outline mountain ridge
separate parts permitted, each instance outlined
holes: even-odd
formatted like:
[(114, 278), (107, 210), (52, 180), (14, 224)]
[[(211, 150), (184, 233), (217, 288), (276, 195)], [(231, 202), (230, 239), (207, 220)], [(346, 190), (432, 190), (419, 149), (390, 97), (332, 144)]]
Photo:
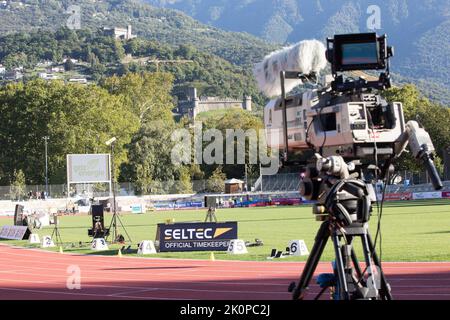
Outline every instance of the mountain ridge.
[(433, 81), (450, 88), (450, 59), (447, 58), (450, 47), (450, 0), (348, 0), (344, 1), (332, 0), (325, 1), (317, 0), (231, 0), (227, 1), (201, 0), (144, 0), (154, 6), (178, 9), (207, 24), (232, 31), (238, 30), (245, 31), (269, 41), (281, 44), (297, 42), (304, 39), (315, 38), (322, 41), (336, 33), (351, 33), (372, 31), (367, 28), (367, 23), (372, 21), (376, 10), (379, 9), (380, 29), (376, 30), (379, 34), (387, 33), (390, 44), (396, 48), (396, 55), (392, 63), (393, 71), (418, 80), (423, 79)]
[[(143, 2), (158, 4), (149, 0), (48, 0), (44, 1), (22, 0), (23, 6), (11, 1), (7, 7), (0, 5), (0, 33), (6, 34), (26, 30), (49, 29), (54, 30), (66, 24), (70, 15), (65, 13), (70, 6), (76, 4), (81, 8), (81, 27), (91, 29), (102, 27), (126, 27), (129, 23), (133, 28), (133, 32), (140, 37), (174, 46), (185, 45), (192, 45), (198, 49), (218, 56), (236, 65), (250, 69), (255, 62), (259, 62), (266, 54), (281, 46), (266, 41), (248, 33), (227, 32), (213, 26), (209, 26), (197, 21), (178, 10), (156, 7)], [(400, 74), (401, 83), (413, 82), (433, 100), (446, 105), (450, 104), (450, 59), (446, 58), (450, 48), (450, 41), (441, 41), (449, 37), (446, 27), (450, 10), (446, 11), (450, 6), (450, 0), (429, 0), (418, 4), (427, 12), (433, 11), (433, 4), (440, 3), (442, 12), (435, 18), (425, 17), (416, 25), (414, 30), (428, 30), (430, 36), (408, 43), (409, 47), (399, 50), (395, 38), (388, 34), (390, 43), (396, 48), (396, 54), (392, 61), (392, 71), (396, 74)], [(269, 1), (233, 0), (231, 1), (212, 1), (223, 5), (229, 3), (240, 7), (241, 12), (247, 10), (246, 5), (259, 4), (263, 9), (268, 2), (283, 9), (279, 11), (276, 19), (283, 19), (283, 23), (273, 23), (281, 28), (296, 29), (287, 26), (284, 22), (305, 21), (310, 18), (304, 12), (308, 12), (308, 6), (316, 10), (321, 6), (318, 14), (327, 14), (334, 18), (325, 26), (327, 31), (322, 28), (311, 28), (311, 35), (324, 41), (325, 33), (329, 36), (339, 26), (345, 31), (362, 31), (352, 22), (333, 27), (333, 21), (338, 23), (347, 15), (361, 16), (363, 5), (369, 2), (365, 0), (340, 1), (330, 0), (326, 7), (322, 1), (278, 0)], [(400, 0), (388, 0), (393, 7), (391, 23), (399, 23), (412, 15), (409, 11), (405, 14), (403, 6), (407, 2)], [(413, 55), (403, 56), (402, 51), (409, 51), (415, 45), (420, 48), (412, 53), (419, 53), (418, 58)], [(251, 11), (254, 18), (248, 25), (257, 27), (258, 10)], [(217, 18), (223, 13), (220, 8), (211, 9)], [(298, 11), (295, 3), (304, 3), (303, 9)], [(196, 5), (203, 4), (207, 0), (195, 0)], [(171, 1), (172, 5), (185, 1)], [(432, 25), (438, 32), (433, 32)], [(166, 1), (165, 6), (171, 4)]]
[(33, 0), (22, 0), (23, 6), (11, 5), (5, 8), (0, 7), (0, 33), (4, 34), (39, 29), (49, 29), (54, 30), (65, 25), (70, 15), (66, 11), (71, 5), (76, 5), (80, 8), (81, 28), (115, 27), (126, 27), (129, 23), (137, 35), (146, 39), (159, 41), (173, 45), (190, 44), (198, 48), (220, 56), (237, 65), (249, 65), (259, 60), (266, 54), (276, 47), (256, 37), (246, 33), (227, 32), (214, 27), (205, 25), (182, 13), (181, 11), (157, 8), (138, 0), (80, 0), (76, 1), (70, 0), (47, 0), (43, 2), (37, 2)]

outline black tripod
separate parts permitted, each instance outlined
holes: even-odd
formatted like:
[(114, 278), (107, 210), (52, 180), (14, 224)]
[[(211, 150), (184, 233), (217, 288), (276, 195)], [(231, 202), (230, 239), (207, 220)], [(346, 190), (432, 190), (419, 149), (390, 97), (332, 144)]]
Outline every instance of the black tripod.
[[(291, 284), (290, 289), (293, 293), (293, 299), (303, 299), (318, 263), (329, 238), (332, 238), (336, 258), (335, 263), (335, 282), (337, 298), (341, 300), (362, 299), (372, 299), (391, 300), (392, 298), (389, 285), (386, 280), (382, 270), (380, 262), (376, 254), (373, 243), (368, 228), (368, 223), (355, 223), (343, 228), (338, 227), (328, 219), (322, 223), (316, 236), (314, 245), (301, 276), (298, 286)], [(354, 249), (352, 244), (355, 237), (361, 238), (366, 266), (366, 270), (362, 271)], [(363, 278), (366, 271), (368, 275), (367, 279)], [(324, 288), (321, 293), (326, 289)]]
[(112, 236), (114, 242), (119, 242), (118, 236), (119, 236), (118, 232), (117, 221), (118, 220), (127, 237), (130, 243), (131, 241), (131, 239), (120, 218), (119, 214), (117, 213), (115, 207), (113, 213), (109, 230), (111, 230)]
[(116, 206), (117, 206), (115, 189), (114, 156), (114, 144), (116, 140), (115, 136), (105, 144), (110, 145), (111, 149), (111, 168), (112, 177), (111, 175), (112, 186), (113, 204), (112, 209), (113, 214), (109, 230), (113, 229), (112, 230), (113, 242), (119, 242), (118, 236), (119, 236), (117, 229), (117, 219), (128, 238), (129, 242), (131, 242), (131, 239), (122, 222), (119, 215), (118, 215)]
[(212, 207), (210, 207), (207, 212), (207, 214), (204, 222), (208, 222), (209, 219), (209, 222), (213, 222), (213, 219), (217, 224), (217, 218), (215, 214), (216, 210), (216, 208)]
[(57, 245), (62, 245), (62, 239), (59, 231), (58, 224), (59, 224), (58, 220), (58, 216), (56, 215), (54, 215), (53, 218), (54, 228), (51, 236), (52, 240), (55, 235), (55, 238)]

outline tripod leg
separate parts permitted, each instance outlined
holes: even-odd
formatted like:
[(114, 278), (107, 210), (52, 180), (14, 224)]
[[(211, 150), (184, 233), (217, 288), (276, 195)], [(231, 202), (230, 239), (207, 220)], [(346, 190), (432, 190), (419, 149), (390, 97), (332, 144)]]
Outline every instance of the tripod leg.
[(356, 255), (353, 245), (354, 236), (347, 236), (348, 242), (351, 246), (350, 257), (353, 264), (353, 267), (359, 279), (360, 278), (362, 277), (362, 272), (361, 268), (359, 264), (359, 261)]
[(51, 237), (53, 239), (55, 235), (55, 240), (57, 245), (61, 244), (59, 242), (59, 236), (58, 238), (59, 233), (57, 227), (55, 227), (52, 232)]
[[(111, 236), (112, 234), (113, 241), (114, 243), (117, 235), (115, 234), (116, 224), (115, 216), (114, 212), (112, 218), (111, 216), (111, 221), (109, 227), (109, 234), (106, 236), (105, 240), (107, 240), (110, 234)], [(112, 228), (113, 227), (115, 228)]]
[(339, 236), (335, 233), (337, 232), (333, 232), (332, 238), (334, 246), (336, 259), (336, 267), (338, 276), (339, 292), (340, 299), (345, 300), (349, 300), (348, 286), (347, 285), (344, 260), (342, 254), (341, 247), (339, 239)]
[(351, 256), (354, 267), (357, 275), (359, 279), (362, 277), (362, 271), (354, 249), (353, 247), (351, 251)]
[(329, 237), (329, 220), (323, 222), (319, 229), (315, 238), (315, 242), (307, 261), (304, 269), (301, 275), (298, 285), (293, 292), (293, 299), (295, 300), (304, 298), (305, 292), (310, 282), (325, 247)]
[(124, 230), (126, 235), (127, 235), (129, 242), (130, 242), (132, 241), (129, 235), (122, 222), (119, 216), (116, 217), (118, 218), (120, 225), (121, 225), (123, 230)]
[(370, 252), (372, 252), (372, 258), (374, 262), (374, 263), (378, 268), (378, 270), (380, 274), (381, 285), (380, 292), (380, 297), (385, 300), (392, 300), (392, 294), (391, 294), (389, 286), (387, 282), (379, 260), (377, 256), (373, 242), (369, 232), (367, 230), (367, 242)]
[(59, 238), (60, 243), (63, 244), (63, 243), (59, 230), (57, 230), (57, 234)]
[(206, 223), (209, 219), (209, 222), (213, 222), (212, 221), (211, 211), (209, 209), (208, 211), (204, 222)]
[(370, 247), (368, 242), (367, 231), (365, 233), (361, 234), (361, 238), (363, 250), (364, 255), (366, 264), (366, 269), (369, 275), (366, 282), (366, 286), (368, 290), (367, 295), (368, 298), (377, 298), (380, 293), (380, 282), (377, 281), (377, 276), (375, 271), (374, 273), (374, 264), (372, 261), (372, 251)]
[(59, 233), (57, 229), (55, 227), (54, 231), (57, 245), (61, 244), (60, 243), (59, 239), (60, 237), (59, 238)]

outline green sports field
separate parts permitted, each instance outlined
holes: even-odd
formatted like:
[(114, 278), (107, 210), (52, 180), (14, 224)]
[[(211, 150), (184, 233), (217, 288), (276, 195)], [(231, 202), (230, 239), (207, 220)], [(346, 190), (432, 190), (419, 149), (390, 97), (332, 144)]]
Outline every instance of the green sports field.
[[(382, 229), (382, 261), (450, 261), (450, 200), (426, 201), (391, 202), (385, 203), (381, 223)], [(248, 248), (249, 253), (245, 255), (230, 255), (223, 252), (215, 252), (215, 259), (260, 260), (266, 260), (272, 248), (284, 250), (290, 240), (297, 239), (304, 239), (310, 251), (320, 223), (316, 222), (309, 206), (247, 208), (225, 209), (218, 210), (217, 216), (220, 221), (238, 221), (239, 238), (244, 240), (254, 242), (255, 238), (261, 239), (265, 246)], [(137, 243), (143, 240), (155, 240), (156, 225), (172, 218), (177, 222), (190, 221), (203, 221), (206, 214), (205, 209), (195, 211), (178, 211), (156, 212), (137, 215), (133, 214), (121, 214), (121, 219), (132, 239), (132, 252), (122, 254), (126, 256), (136, 255)], [(91, 224), (91, 216), (64, 216), (60, 218), (60, 231), (64, 246), (64, 252), (95, 254), (116, 255), (121, 246), (115, 245), (109, 245), (109, 251), (99, 252), (93, 252), (89, 250), (89, 241), (92, 239), (87, 236), (87, 230)], [(159, 253), (156, 257), (167, 258), (184, 258), (207, 259), (211, 256), (209, 252), (185, 252), (181, 253)], [(378, 220), (376, 209), (371, 219), (371, 231), (374, 239)], [(323, 260), (330, 260), (334, 257), (330, 242), (323, 256)], [(5, 243), (33, 247), (26, 241), (10, 241), (2, 240), (0, 243)], [(53, 227), (48, 227), (38, 231), (40, 236), (52, 234)], [(288, 257), (280, 261), (304, 261), (307, 257)], [(1, 225), (12, 224), (12, 218), (0, 220)], [(109, 226), (111, 216), (107, 214), (105, 225)]]

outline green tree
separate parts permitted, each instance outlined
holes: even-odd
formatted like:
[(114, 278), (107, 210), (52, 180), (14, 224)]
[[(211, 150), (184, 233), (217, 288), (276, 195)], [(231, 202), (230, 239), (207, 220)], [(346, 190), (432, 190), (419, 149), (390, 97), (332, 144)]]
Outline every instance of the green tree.
[(25, 53), (21, 52), (22, 53), (13, 53), (9, 54), (3, 58), (3, 61), (2, 61), (6, 68), (10, 69), (15, 67), (24, 66), (29, 66), (28, 59), (27, 55)]
[(66, 71), (71, 71), (75, 68), (75, 64), (71, 61), (73, 60), (69, 58), (68, 57), (64, 65), (65, 72)]
[(114, 95), (121, 96), (134, 114), (139, 118), (141, 125), (148, 121), (152, 121), (158, 119), (169, 121), (172, 119), (173, 101), (171, 95), (173, 77), (171, 74), (158, 72), (156, 73), (128, 73), (120, 77), (114, 76), (106, 79), (101, 85)]
[(219, 193), (220, 192), (224, 192), (225, 188), (225, 183), (226, 177), (225, 173), (222, 172), (222, 166), (218, 166), (213, 172), (211, 176), (207, 179), (206, 185), (207, 191), (211, 192), (215, 192)]
[(110, 95), (106, 90), (94, 85), (88, 86), (73, 84), (66, 85), (60, 81), (46, 82), (42, 80), (34, 80), (26, 83), (10, 84), (0, 88), (0, 111), (3, 115), (0, 119), (0, 142), (2, 146), (0, 153), (0, 166), (5, 175), (0, 177), (0, 181), (5, 184), (12, 180), (14, 171), (21, 169), (25, 174), (28, 184), (39, 184), (44, 182), (44, 143), (42, 137), (50, 136), (49, 149), (49, 178), (55, 183), (64, 183), (66, 179), (66, 155), (70, 153), (107, 153), (110, 149), (103, 143), (113, 136), (117, 136), (118, 142), (115, 151), (115, 169), (117, 173), (122, 163), (127, 163), (127, 152), (123, 145), (128, 144), (133, 134), (138, 130), (139, 124), (138, 118), (133, 115), (121, 97)]
[[(226, 144), (227, 130), (231, 129), (236, 131), (241, 130), (245, 133), (249, 130), (253, 131), (258, 139), (259, 131), (264, 128), (264, 125), (262, 119), (248, 112), (241, 109), (231, 109), (224, 112), (209, 112), (199, 115), (198, 120), (203, 120), (203, 129), (207, 130), (212, 128), (220, 130), (225, 140), (223, 148), (224, 152), (224, 156), (223, 163), (226, 163), (227, 151)], [(245, 161), (247, 164), (247, 175), (250, 177), (249, 173), (255, 173), (258, 167), (258, 164), (250, 164), (249, 157), (250, 143), (255, 143), (247, 137), (245, 140), (245, 145), (240, 144), (243, 143), (236, 139), (233, 143), (234, 147), (232, 151), (234, 155), (235, 163), (233, 164), (227, 163), (223, 170), (227, 177), (234, 178), (240, 178), (245, 176), (245, 164), (237, 164), (237, 153), (240, 148), (245, 148)], [(202, 165), (202, 169), (209, 175), (218, 165)], [(205, 145), (209, 143), (204, 143)]]
[(23, 171), (19, 169), (20, 170), (14, 170), (13, 176), (13, 180), (11, 184), (11, 189), (10, 196), (12, 200), (23, 200), (23, 199), (26, 194), (26, 186), (25, 175)]
[(137, 191), (142, 194), (155, 193), (188, 193), (192, 192), (191, 179), (189, 168), (175, 165), (172, 161), (171, 156), (171, 152), (174, 145), (171, 141), (171, 135), (176, 127), (174, 121), (158, 120), (145, 123), (133, 138), (129, 146), (129, 164), (131, 175), (129, 180), (134, 182)]
[[(401, 87), (393, 88), (384, 93), (386, 97), (389, 101), (397, 101), (402, 102), (405, 116), (405, 121), (415, 120), (428, 131), (435, 147), (437, 157), (435, 163), (442, 173), (442, 159), (444, 151), (450, 144), (450, 108), (431, 102), (426, 98), (421, 95), (416, 86), (411, 84)], [(398, 162), (397, 168), (401, 170), (409, 170), (415, 172), (420, 172), (424, 170), (421, 164), (413, 159), (410, 154), (403, 154)]]
[(176, 186), (174, 191), (179, 194), (188, 194), (193, 193), (193, 188), (191, 178), (191, 171), (189, 167), (188, 166), (178, 167), (178, 173), (179, 181), (177, 185)]

